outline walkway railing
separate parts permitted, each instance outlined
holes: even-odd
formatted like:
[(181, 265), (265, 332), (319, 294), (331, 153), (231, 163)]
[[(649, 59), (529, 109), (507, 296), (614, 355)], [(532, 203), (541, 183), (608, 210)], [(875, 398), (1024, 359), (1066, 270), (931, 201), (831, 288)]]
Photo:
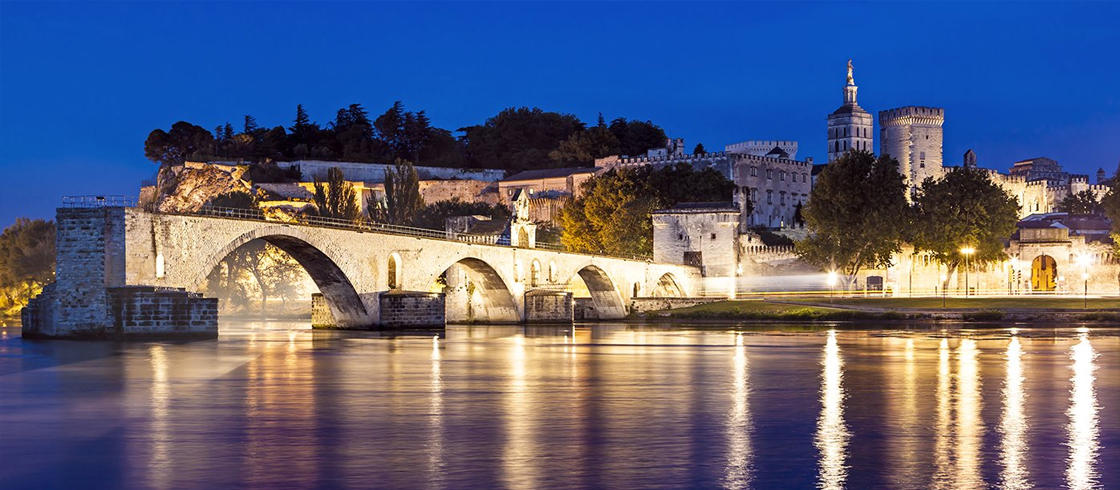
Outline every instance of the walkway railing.
[[(196, 211), (189, 212), (163, 213), (177, 215), (198, 216), (292, 224), (333, 228), (364, 232), (372, 232), (485, 245), (512, 246), (509, 237), (463, 233), (374, 222), (368, 219), (350, 220), (328, 217), (303, 215), (287, 216), (283, 219), (269, 216), (259, 209), (235, 208), (212, 206), (205, 206)], [(126, 207), (136, 207), (136, 199), (129, 196), (68, 196), (63, 198), (63, 207), (72, 208)], [(562, 244), (536, 241), (533, 248), (570, 253), (579, 253), (566, 251)], [(632, 256), (596, 254), (618, 258), (646, 261), (652, 258), (648, 256)]]
[(67, 208), (91, 208), (114, 207), (136, 207), (137, 203), (136, 198), (132, 196), (114, 195), (89, 195), (85, 196), (67, 196), (63, 197), (62, 207)]

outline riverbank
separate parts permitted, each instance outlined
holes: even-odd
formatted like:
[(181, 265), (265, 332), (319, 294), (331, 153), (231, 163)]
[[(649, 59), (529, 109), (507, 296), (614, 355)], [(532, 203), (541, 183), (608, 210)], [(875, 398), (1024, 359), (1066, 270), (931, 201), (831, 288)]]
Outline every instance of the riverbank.
[(824, 322), (847, 321), (876, 321), (897, 322), (932, 321), (1047, 323), (1085, 322), (1090, 323), (1120, 323), (1120, 300), (1104, 298), (1091, 298), (1087, 304), (1083, 299), (1051, 298), (954, 298), (952, 303), (936, 298), (845, 298), (832, 300), (817, 298), (799, 298), (795, 299), (770, 299), (726, 300), (682, 308), (656, 311), (633, 315), (633, 319), (649, 321), (704, 320), (739, 321)]

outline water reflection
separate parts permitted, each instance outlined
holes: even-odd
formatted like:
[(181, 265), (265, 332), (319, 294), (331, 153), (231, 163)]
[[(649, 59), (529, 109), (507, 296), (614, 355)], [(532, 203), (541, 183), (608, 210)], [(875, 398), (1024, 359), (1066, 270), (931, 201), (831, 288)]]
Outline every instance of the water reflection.
[(427, 448), (429, 457), (428, 466), (429, 481), (434, 488), (443, 488), (443, 471), (445, 465), (443, 451), (443, 399), (442, 358), (438, 334), (432, 340), (430, 387), (431, 396), (429, 405), (430, 415), (430, 431)]
[(748, 401), (749, 382), (748, 378), (746, 348), (744, 344), (742, 334), (736, 334), (735, 339), (735, 347), (732, 364), (732, 387), (731, 391), (732, 405), (727, 417), (728, 461), (724, 479), (724, 487), (735, 489), (748, 488), (751, 480), (751, 460), (750, 417)]
[(980, 471), (981, 467), (980, 454), (984, 429), (981, 417), (982, 402), (980, 393), (981, 385), (979, 374), (978, 350), (975, 339), (967, 338), (961, 340), (958, 355), (958, 393), (957, 408), (958, 412), (957, 445), (955, 457), (956, 465), (956, 483), (955, 488), (968, 489), (982, 488), (985, 486)]
[(222, 489), (227, 488), (845, 488), (1120, 488), (1116, 414), (1108, 402), (1120, 398), (1120, 330), (1098, 328), (1089, 335), (1068, 329), (1024, 330), (1009, 337), (998, 331), (823, 331), (752, 329), (735, 333), (601, 324), (576, 328), (455, 327), (436, 340), (429, 334), (388, 338), (361, 332), (292, 332), (283, 328), (240, 328), (212, 342), (107, 344), (21, 341), (16, 333), (0, 352), (0, 488)]
[(845, 392), (842, 384), (843, 380), (842, 361), (835, 331), (829, 331), (823, 357), (822, 386), (820, 392), (822, 406), (815, 443), (820, 455), (818, 481), (818, 487), (824, 489), (843, 489), (847, 477), (846, 450), (850, 435), (843, 418)]
[(164, 346), (158, 344), (150, 347), (149, 356), (152, 373), (150, 392), (151, 416), (151, 436), (152, 445), (149, 455), (149, 474), (148, 481), (151, 488), (165, 489), (170, 487), (172, 464), (170, 453), (171, 436), (169, 429), (169, 420), (170, 388), (168, 378), (168, 359)]
[(1072, 490), (1081, 490), (1099, 488), (1096, 464), (1099, 448), (1098, 406), (1094, 384), (1094, 362), (1097, 355), (1090, 342), (1087, 333), (1081, 332), (1079, 343), (1072, 347), (1070, 356), (1073, 361), (1073, 374), (1070, 400), (1071, 404), (1067, 412), (1069, 419), (1067, 427), (1069, 453), (1066, 474), (1066, 484)]
[(951, 392), (950, 351), (948, 338), (942, 338), (939, 345), (938, 356), (937, 386), (935, 395), (936, 401), (934, 456), (934, 463), (936, 471), (934, 475), (933, 488), (947, 488), (952, 477), (952, 473), (949, 463), (951, 459), (950, 449), (951, 439), (950, 431), (952, 422), (951, 417)]
[(512, 344), (509, 351), (509, 382), (505, 405), (505, 410), (508, 415), (506, 425), (508, 433), (502, 460), (504, 477), (507, 487), (515, 489), (534, 489), (538, 486), (536, 480), (535, 450), (532, 431), (534, 422), (534, 416), (527, 384), (526, 338), (520, 333), (512, 337)]
[(1000, 461), (1002, 468), (1000, 479), (1002, 488), (1006, 490), (1015, 490), (1031, 488), (1028, 471), (1024, 461), (1028, 450), (1027, 438), (1028, 424), (1024, 411), (1024, 402), (1026, 397), (1023, 386), (1022, 349), (1020, 339), (1013, 335), (1008, 345), (1006, 353), (1006, 374), (1002, 392), (1003, 406), (999, 430), (1001, 436), (1000, 447)]

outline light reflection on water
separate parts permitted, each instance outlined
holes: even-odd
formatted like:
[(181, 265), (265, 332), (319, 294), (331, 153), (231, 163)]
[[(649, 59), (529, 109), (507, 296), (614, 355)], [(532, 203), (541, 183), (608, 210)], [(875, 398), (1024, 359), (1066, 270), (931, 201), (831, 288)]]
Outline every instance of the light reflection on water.
[(842, 362), (835, 330), (830, 330), (827, 334), (827, 339), (824, 349), (821, 394), (821, 413), (818, 423), (816, 445), (820, 453), (820, 472), (817, 487), (830, 490), (843, 488), (847, 477), (846, 457), (845, 453), (850, 435), (844, 421), (844, 397)]
[(0, 481), (2, 488), (552, 488), (603, 487), (664, 488), (699, 487), (746, 488), (1118, 488), (1120, 451), (1106, 442), (1120, 437), (1120, 422), (1108, 407), (1120, 397), (1120, 345), (1114, 330), (869, 331), (797, 329), (689, 330), (613, 325), (558, 327), (480, 326), (450, 328), (445, 335), (385, 335), (292, 329), (290, 324), (223, 324), (222, 338), (212, 342), (123, 344), (21, 341), (10, 329), (0, 348)]
[(1026, 396), (1023, 385), (1024, 377), (1022, 366), (1022, 347), (1019, 337), (1013, 336), (1008, 344), (1006, 351), (1006, 371), (1003, 391), (1003, 410), (999, 427), (1001, 438), (1000, 447), (1001, 487), (1008, 490), (1016, 490), (1032, 488), (1029, 478), (1029, 473), (1025, 458), (1029, 448), (1027, 440), (1029, 425), (1023, 410)]
[(723, 483), (725, 488), (738, 489), (749, 488), (751, 477), (751, 462), (750, 419), (748, 396), (749, 389), (748, 362), (742, 334), (736, 334), (732, 367), (732, 375), (731, 408), (728, 413), (727, 420), (728, 455), (726, 473)]
[(1081, 333), (1077, 344), (1072, 347), (1070, 356), (1073, 361), (1071, 382), (1068, 433), (1069, 458), (1066, 473), (1067, 486), (1074, 490), (1083, 490), (1099, 488), (1097, 465), (1098, 452), (1100, 448), (1098, 418), (1099, 409), (1094, 384), (1094, 362), (1097, 356), (1091, 344), (1087, 333)]

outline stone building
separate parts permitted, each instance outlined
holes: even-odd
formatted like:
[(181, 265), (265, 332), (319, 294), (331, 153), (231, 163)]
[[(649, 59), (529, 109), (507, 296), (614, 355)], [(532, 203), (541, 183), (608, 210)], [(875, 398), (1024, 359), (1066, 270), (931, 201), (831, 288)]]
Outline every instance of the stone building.
[(857, 87), (854, 82), (852, 63), (849, 59), (846, 84), (844, 88), (844, 104), (828, 116), (828, 161), (833, 162), (849, 150), (858, 150), (873, 151), (873, 119), (870, 113), (859, 106), (857, 102)]
[[(1098, 171), (1096, 184), (1089, 183), (1089, 175), (1072, 174), (1065, 171), (1057, 161), (1049, 158), (1039, 157), (1014, 163), (1007, 174), (990, 169), (986, 169), (992, 181), (1018, 200), (1020, 207), (1019, 217), (1022, 219), (1034, 214), (1056, 213), (1058, 204), (1067, 197), (1088, 190), (1099, 200), (1110, 191), (1111, 181)], [(978, 168), (976, 155), (971, 149), (964, 155), (964, 166)], [(955, 167), (946, 167), (946, 171)]]
[(518, 190), (525, 190), (532, 196), (542, 192), (552, 191), (566, 194), (570, 196), (579, 196), (582, 184), (599, 172), (604, 170), (600, 167), (571, 167), (569, 168), (545, 169), (524, 171), (513, 175), (498, 182), (498, 189), (500, 202), (511, 206)]
[(798, 141), (760, 140), (753, 140), (733, 144), (725, 145), (725, 151), (729, 153), (736, 153), (749, 154), (759, 156), (765, 156), (795, 160), (798, 149)]
[[(967, 289), (973, 294), (1077, 294), (1082, 293), (1111, 295), (1120, 292), (1120, 263), (1108, 233), (1111, 224), (1103, 218), (1090, 216), (1071, 216), (1064, 213), (1035, 214), (1020, 221), (1004, 249), (1008, 259), (999, 262), (986, 264), (969, 264), (967, 274), (963, 265), (950, 274), (946, 267), (927, 253), (915, 253), (909, 246), (896, 256), (890, 268), (865, 271), (861, 276), (861, 282), (882, 280), (891, 293), (898, 295), (927, 295), (936, 294), (963, 295)], [(949, 285), (944, 292), (941, 285), (945, 279)]]
[[(702, 154), (682, 154), (677, 156), (629, 157), (612, 156), (596, 160), (596, 167), (603, 169), (637, 167), (650, 165), (659, 167), (684, 163), (696, 169), (711, 168), (723, 174), (737, 186), (737, 193), (749, 195), (754, 211), (744, 219), (747, 226), (782, 228), (792, 226), (798, 203), (804, 205), (808, 200), (812, 185), (812, 158), (802, 161), (793, 160), (777, 141), (767, 143), (775, 143), (769, 156), (743, 152), (714, 152)], [(796, 152), (796, 142), (792, 148)]]
[(879, 112), (880, 138), (880, 155), (888, 155), (899, 161), (899, 168), (911, 193), (927, 178), (937, 178), (941, 176), (943, 163), (942, 151), (944, 115), (944, 108), (909, 106)]

